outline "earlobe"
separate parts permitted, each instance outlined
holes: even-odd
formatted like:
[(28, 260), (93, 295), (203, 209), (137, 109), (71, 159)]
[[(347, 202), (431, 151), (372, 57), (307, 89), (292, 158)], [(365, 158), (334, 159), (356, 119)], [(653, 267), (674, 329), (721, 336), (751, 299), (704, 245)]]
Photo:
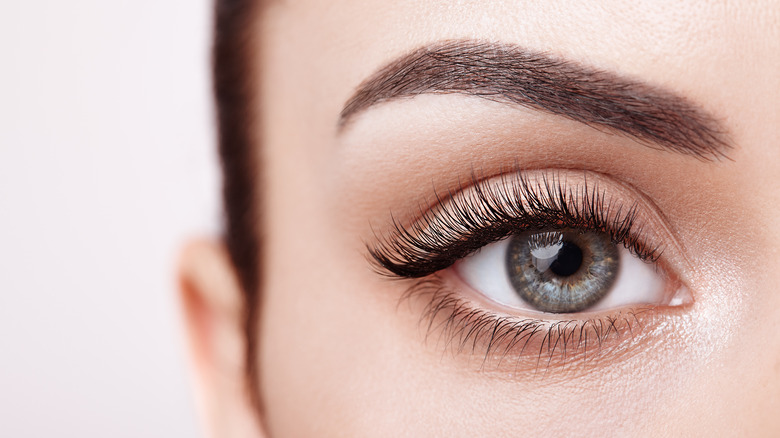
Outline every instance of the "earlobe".
[(232, 264), (224, 246), (219, 241), (200, 240), (189, 243), (182, 251), (178, 267), (179, 291), (196, 383), (199, 408), (211, 437), (262, 437), (260, 424), (247, 396), (245, 372), (245, 338), (242, 328), (242, 303), (241, 290)]

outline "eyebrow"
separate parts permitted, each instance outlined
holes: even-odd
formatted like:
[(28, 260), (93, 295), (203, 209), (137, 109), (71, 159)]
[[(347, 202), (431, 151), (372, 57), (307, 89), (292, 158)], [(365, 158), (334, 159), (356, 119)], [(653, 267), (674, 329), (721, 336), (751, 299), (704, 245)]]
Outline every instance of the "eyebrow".
[(340, 113), (339, 126), (342, 130), (354, 116), (374, 105), (396, 99), (426, 94), (465, 94), (512, 105), (517, 105), (561, 116), (596, 128), (626, 135), (648, 146), (699, 158), (708, 161), (725, 156), (731, 145), (726, 130), (715, 117), (684, 97), (657, 86), (540, 52), (528, 51), (518, 45), (468, 40), (442, 42), (420, 48), (389, 63), (363, 82)]

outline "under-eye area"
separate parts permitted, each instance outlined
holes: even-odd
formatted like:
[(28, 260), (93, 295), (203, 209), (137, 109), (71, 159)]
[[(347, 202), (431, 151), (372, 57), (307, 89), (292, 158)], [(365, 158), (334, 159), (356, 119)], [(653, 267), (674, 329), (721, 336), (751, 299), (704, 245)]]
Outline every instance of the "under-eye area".
[(497, 371), (515, 376), (528, 374), (548, 376), (555, 371), (589, 371), (600, 363), (613, 363), (617, 360), (631, 357), (631, 353), (642, 351), (642, 344), (653, 345), (651, 338), (664, 330), (670, 330), (681, 317), (679, 312), (660, 313), (655, 306), (647, 305), (632, 306), (610, 312), (554, 315), (527, 313), (507, 313), (505, 309), (499, 310), (454, 288), (439, 276), (425, 279), (415, 279), (402, 296), (401, 304), (409, 303), (409, 308), (420, 313), (419, 326), (424, 342), (436, 352), (455, 357), (465, 357), (471, 365), (482, 371)]
[(482, 357), (481, 365), (494, 364), (525, 370), (558, 367), (589, 358), (621, 355), (639, 345), (639, 341), (685, 311), (693, 296), (684, 281), (685, 255), (670, 227), (651, 200), (634, 189), (607, 176), (583, 171), (554, 170), (515, 170), (490, 179), (473, 176), (469, 185), (434, 196), (435, 202), (418, 210), (422, 213), (406, 221), (394, 213), (388, 233), (377, 235), (376, 243), (368, 246), (372, 263), (379, 274), (403, 282), (402, 300), (408, 300), (420, 314), (426, 340), (453, 353)]

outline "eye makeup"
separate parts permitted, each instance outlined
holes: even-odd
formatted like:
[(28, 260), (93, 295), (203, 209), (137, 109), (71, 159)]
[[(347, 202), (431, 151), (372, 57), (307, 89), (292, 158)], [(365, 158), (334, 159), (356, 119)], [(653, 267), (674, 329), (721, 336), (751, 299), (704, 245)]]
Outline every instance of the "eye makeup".
[[(684, 254), (663, 218), (649, 200), (637, 191), (606, 176), (583, 171), (547, 169), (543, 170), (513, 170), (495, 178), (483, 179), (473, 175), (469, 185), (436, 197), (434, 203), (409, 222), (394, 219), (388, 233), (378, 236), (376, 244), (369, 246), (372, 263), (381, 275), (411, 283), (403, 298), (422, 302), (422, 320), (427, 321), (428, 337), (437, 332), (441, 343), (457, 354), (467, 350), (481, 353), (487, 362), (513, 355), (515, 367), (525, 364), (563, 365), (577, 358), (593, 357), (595, 347), (601, 354), (635, 344), (638, 336), (669, 320), (659, 313), (661, 308), (670, 309), (667, 314), (680, 313), (674, 308), (692, 302), (678, 272), (669, 267), (681, 264)], [(517, 295), (516, 301), (525, 305), (509, 306), (465, 280), (456, 267), (484, 249), (500, 244), (509, 238), (511, 243), (503, 246), (511, 257), (503, 258), (514, 273), (487, 270), (488, 283), (496, 283), (496, 277), (507, 276)], [(658, 273), (663, 289), (645, 299), (636, 299), (630, 280), (621, 280), (618, 293), (627, 297), (609, 297), (619, 266), (615, 247), (627, 252), (628, 256)]]
[(469, 360), (477, 357), (481, 371), (508, 371), (514, 374), (530, 372), (543, 373), (560, 369), (574, 369), (587, 361), (610, 360), (628, 357), (639, 350), (636, 346), (652, 344), (646, 341), (656, 333), (672, 328), (682, 316), (672, 308), (668, 315), (660, 316), (655, 306), (645, 305), (634, 306), (606, 313), (566, 314), (551, 320), (543, 314), (515, 314), (496, 309), (495, 304), (487, 303), (467, 291), (459, 290), (441, 276), (435, 275), (429, 278), (415, 280), (402, 296), (401, 302), (414, 302), (413, 308), (419, 308), (421, 329), (425, 332), (425, 341), (453, 356), (465, 355)]
[(435, 195), (435, 204), (411, 223), (405, 224), (393, 218), (391, 232), (378, 236), (378, 243), (369, 247), (370, 254), (380, 271), (387, 275), (402, 278), (421, 278), (448, 267), (458, 260), (489, 244), (523, 231), (571, 228), (586, 231), (598, 231), (608, 234), (613, 242), (622, 244), (641, 260), (656, 262), (667, 245), (649, 225), (663, 221), (651, 212), (637, 193), (630, 197), (625, 188), (612, 183), (609, 190), (605, 187), (604, 178), (592, 172), (563, 170), (542, 170), (538, 171), (515, 171), (490, 180), (481, 180), (473, 174), (470, 187)]

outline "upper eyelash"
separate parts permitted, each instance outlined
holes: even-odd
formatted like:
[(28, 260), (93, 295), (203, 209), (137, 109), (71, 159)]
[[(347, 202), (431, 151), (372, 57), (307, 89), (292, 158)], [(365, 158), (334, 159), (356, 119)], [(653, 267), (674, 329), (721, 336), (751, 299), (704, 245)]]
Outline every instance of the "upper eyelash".
[(625, 206), (596, 185), (591, 186), (587, 179), (576, 187), (567, 187), (566, 180), (555, 174), (543, 174), (541, 181), (533, 182), (522, 170), (509, 174), (504, 174), (496, 185), (472, 175), (472, 189), (448, 194), (443, 198), (436, 194), (437, 206), (425, 213), (409, 227), (405, 227), (393, 218), (393, 232), (378, 241), (377, 245), (369, 249), (369, 253), (380, 272), (392, 277), (403, 278), (421, 278), (446, 268), (485, 245), (526, 230), (573, 228), (600, 231), (608, 234), (615, 243), (623, 244), (632, 254), (645, 261), (656, 262), (662, 251), (657, 247), (648, 247), (639, 237), (642, 227), (637, 225), (637, 203)]

